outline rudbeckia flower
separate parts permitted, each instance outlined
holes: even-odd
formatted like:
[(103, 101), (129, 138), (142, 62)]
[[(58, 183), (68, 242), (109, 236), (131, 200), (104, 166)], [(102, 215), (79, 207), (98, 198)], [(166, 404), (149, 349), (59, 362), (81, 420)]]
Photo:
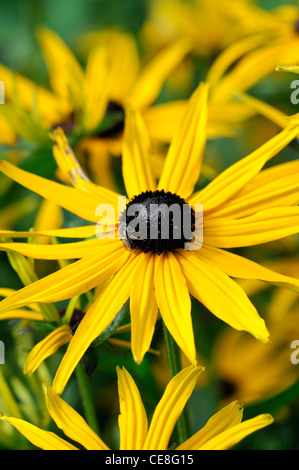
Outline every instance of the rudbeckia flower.
[[(88, 55), (84, 69), (70, 49), (56, 33), (46, 28), (41, 28), (36, 34), (48, 69), (51, 91), (34, 83), (27, 78), (13, 72), (3, 65), (0, 65), (0, 78), (5, 84), (6, 105), (0, 108), (1, 118), (0, 123), (5, 131), (2, 135), (6, 143), (13, 143), (17, 136), (30, 141), (44, 144), (48, 142), (48, 131), (58, 125), (63, 128), (66, 134), (78, 144), (77, 149), (83, 159), (87, 152), (89, 156), (89, 169), (96, 181), (109, 187), (115, 188), (111, 167), (111, 155), (120, 156), (122, 152), (121, 148), (124, 122), (124, 108), (129, 105), (141, 110), (146, 110), (156, 100), (167, 76), (189, 51), (190, 45), (185, 39), (169, 45), (153, 57), (149, 63), (141, 67), (136, 43), (131, 35), (114, 31), (102, 32), (100, 41), (95, 42)], [(10, 134), (15, 134), (14, 140)]]
[(194, 45), (194, 50), (198, 56), (203, 57), (213, 58), (230, 44), (237, 41), (253, 29), (246, 27), (246, 5), (253, 2), (245, 0), (237, 2), (233, 0), (229, 0), (224, 4), (219, 0), (193, 0), (186, 2), (179, 0), (152, 0), (149, 5), (149, 12), (148, 17), (141, 31), (141, 40), (145, 48), (152, 50), (160, 49), (158, 48), (181, 37), (187, 37)]
[[(213, 363), (216, 380), (220, 380), (220, 391), (222, 395), (223, 402), (227, 403), (237, 397), (245, 404), (259, 400), (264, 400), (285, 390), (298, 380), (299, 369), (291, 362), (291, 343), (299, 337), (298, 315), (299, 311), (298, 294), (294, 291), (276, 287), (269, 292), (269, 285), (256, 280), (243, 280), (238, 282), (248, 295), (253, 296), (266, 291), (270, 297), (263, 310), (271, 337), (271, 341), (264, 348), (258, 341), (252, 341), (252, 337), (241, 334), (235, 335), (236, 331), (225, 328), (215, 340), (211, 357)], [(296, 276), (298, 271), (298, 255), (292, 255), (285, 257), (280, 257), (264, 263), (268, 268), (280, 273)]]
[[(1, 250), (16, 251), (30, 257), (46, 259), (77, 259), (74, 263), (20, 290), (0, 303), (0, 313), (34, 302), (58, 302), (86, 292), (108, 280), (107, 285), (90, 306), (71, 341), (57, 372), (53, 386), (58, 393), (62, 392), (72, 372), (88, 347), (109, 325), (126, 302), (130, 298), (132, 352), (135, 360), (140, 364), (151, 343), (159, 310), (168, 330), (191, 363), (196, 364), (196, 351), (192, 326), (190, 294), (205, 305), (214, 315), (238, 330), (245, 330), (266, 343), (269, 335), (264, 322), (242, 289), (232, 278), (258, 279), (298, 290), (299, 280), (276, 273), (225, 249), (256, 245), (279, 239), (298, 232), (299, 223), (297, 167), (295, 175), (290, 176), (288, 163), (261, 171), (265, 163), (292, 141), (298, 135), (298, 127), (292, 125), (220, 174), (202, 190), (192, 193), (199, 176), (205, 143), (207, 107), (207, 86), (202, 82), (190, 98), (188, 109), (171, 143), (158, 185), (153, 177), (149, 156), (149, 138), (140, 114), (131, 110), (127, 112), (123, 158), (123, 176), (127, 194), (126, 218), (121, 217), (125, 236), (120, 236), (115, 218), (107, 233), (99, 234), (98, 229), (112, 222), (98, 212), (99, 204), (106, 204), (118, 213), (119, 195), (92, 183), (84, 176), (62, 132), (57, 130), (54, 136), (54, 154), (60, 167), (69, 173), (73, 188), (31, 174), (3, 161), (0, 166), (2, 172), (24, 186), (53, 201), (82, 218), (89, 221), (89, 225), (45, 232), (60, 237), (87, 239), (82, 241), (51, 246), (20, 243), (1, 243)], [(137, 201), (144, 211), (141, 222), (148, 228), (160, 217), (152, 216), (148, 209), (162, 202), (169, 208), (175, 202), (183, 211), (186, 207), (191, 215), (188, 225), (203, 228), (203, 245), (192, 245), (192, 236), (170, 234), (169, 238), (130, 236), (131, 220), (128, 214)], [(21, 237), (27, 232), (1, 231), (2, 236)], [(203, 227), (196, 211), (196, 204), (203, 205)], [(180, 224), (173, 224), (172, 229), (179, 230)], [(113, 233), (116, 238), (104, 236)]]
[[(290, 359), (292, 350), (289, 348), (293, 340), (298, 338), (298, 308), (296, 312), (285, 312), (285, 318), (281, 321), (272, 322), (266, 315), (268, 327), (271, 335), (271, 341), (266, 345), (261, 344), (249, 335), (226, 329), (217, 338), (213, 346), (211, 362), (212, 362), (216, 380), (219, 385), (220, 400), (224, 405), (237, 397), (245, 404), (265, 400), (287, 389), (299, 379), (299, 372)], [(274, 300), (271, 307), (275, 308)]]
[[(298, 50), (299, 36), (298, 8), (294, 5), (286, 5), (270, 11), (266, 11), (250, 2), (242, 2), (242, 22), (247, 33), (244, 38), (227, 47), (217, 65), (213, 64), (209, 73), (209, 80), (212, 84), (222, 76), (223, 80), (221, 89), (215, 89), (214, 100), (222, 100), (231, 89), (235, 91), (244, 91), (249, 89), (263, 78), (268, 76), (274, 72), (278, 64), (285, 65), (297, 63), (299, 56)], [(230, 12), (238, 12), (231, 3)], [(229, 68), (235, 61), (239, 61), (230, 71)], [(222, 3), (223, 8), (228, 7)]]
[[(208, 121), (208, 137), (226, 136), (233, 135), (247, 119), (254, 114), (254, 108), (234, 99), (233, 94), (249, 90), (264, 78), (270, 76), (275, 70), (277, 64), (285, 65), (297, 63), (299, 58), (299, 32), (298, 9), (293, 5), (287, 5), (267, 12), (251, 1), (230, 1), (224, 2), (216, 0), (209, 2), (194, 1), (186, 3), (179, 1), (171, 2), (167, 1), (154, 3), (153, 12), (153, 26), (158, 36), (159, 29), (163, 27), (165, 34), (171, 38), (188, 37), (192, 45), (192, 53), (202, 55), (203, 46), (202, 41), (208, 41), (210, 34), (202, 34), (203, 28), (207, 28), (214, 32), (211, 39), (215, 39), (225, 31), (223, 39), (226, 43), (226, 47), (220, 45), (220, 54), (212, 62), (204, 79), (210, 86)], [(146, 111), (144, 116), (148, 125), (152, 127), (152, 137), (168, 140), (175, 120), (180, 120), (186, 104), (184, 100), (180, 100), (156, 105)], [(171, 126), (161, 124), (168, 115)], [(214, 26), (209, 26), (210, 17)], [(203, 10), (207, 10), (207, 14), (202, 14)], [(205, 51), (210, 51), (208, 45)]]
[[(177, 374), (168, 384), (161, 399), (156, 407), (149, 426), (146, 412), (138, 389), (131, 375), (124, 369), (117, 368), (118, 378), (118, 387), (120, 407), (119, 424), (120, 437), (119, 450), (167, 450), (174, 427), (181, 413), (193, 390), (198, 376), (202, 369), (198, 367), (189, 366)], [(211, 417), (202, 429), (184, 442), (177, 446), (175, 450), (225, 450), (230, 448), (252, 433), (269, 425), (274, 421), (270, 414), (263, 414), (242, 423), (243, 407), (237, 400), (221, 410)], [(110, 450), (104, 441), (91, 429), (83, 418), (49, 386), (44, 385), (47, 406), (49, 413), (57, 425), (73, 442), (77, 442), (87, 450)], [(39, 428), (21, 419), (2, 415), (1, 419), (11, 424), (19, 431), (34, 445), (45, 450), (77, 450), (75, 446), (54, 433)]]

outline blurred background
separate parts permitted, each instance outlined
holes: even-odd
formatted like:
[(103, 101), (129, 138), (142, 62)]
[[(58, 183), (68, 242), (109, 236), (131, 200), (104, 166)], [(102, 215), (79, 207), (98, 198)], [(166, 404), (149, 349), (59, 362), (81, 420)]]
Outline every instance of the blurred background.
[[(244, 417), (249, 418), (261, 413), (272, 413), (275, 418), (274, 424), (244, 439), (236, 448), (254, 450), (299, 450), (299, 365), (291, 362), (291, 342), (299, 339), (299, 303), (296, 296), (288, 291), (274, 287), (268, 287), (258, 282), (241, 282), (262, 317), (269, 319), (270, 329), (273, 339), (270, 345), (261, 345), (247, 334), (232, 331), (197, 303), (193, 301), (193, 320), (200, 365), (207, 366), (188, 404), (192, 428), (195, 433), (224, 403), (237, 399), (245, 403)], [(0, 2), (0, 62), (7, 67), (48, 88), (49, 84), (48, 72), (35, 35), (36, 28), (43, 25), (56, 32), (65, 42), (84, 66), (86, 58), (82, 45), (84, 34), (113, 27), (133, 35), (142, 58), (146, 63), (158, 47), (158, 38), (149, 33), (148, 21), (151, 17), (152, 0), (12, 0)], [(117, 429), (118, 399), (116, 384), (116, 365), (125, 366), (135, 379), (150, 416), (169, 378), (164, 353), (161, 326), (158, 322), (152, 349), (160, 351), (147, 354), (141, 366), (137, 366), (132, 359), (130, 350), (103, 345), (97, 352), (98, 365), (89, 377), (102, 433), (107, 444), (117, 446)], [(58, 432), (47, 415), (39, 387), (42, 380), (51, 379), (62, 357), (63, 348), (40, 367), (37, 374), (23, 376), (22, 369), (28, 350), (45, 335), (44, 329), (31, 328), (24, 322), (7, 320), (0, 323), (0, 338), (5, 344), (5, 364), (0, 365), (0, 411), (16, 413), (33, 423)], [(276, 124), (260, 115), (252, 118), (233, 136), (208, 140), (205, 156), (207, 170), (199, 183), (203, 185), (229, 165), (243, 157), (280, 130)], [(0, 227), (26, 230), (33, 227), (41, 199), (15, 184), (9, 185), (1, 178), (0, 195)], [(208, 70), (220, 51), (211, 49), (207, 54), (190, 54), (191, 69), (187, 63), (184, 71), (177, 71), (176, 79), (166, 81), (156, 103), (188, 98), (200, 79), (204, 79)], [(251, 259), (262, 262), (281, 272), (298, 277), (298, 237), (291, 237), (276, 243), (235, 251)], [(299, 108), (290, 102), (290, 85), (297, 75), (283, 74), (278, 77), (266, 77), (251, 88), (250, 93), (290, 115), (297, 113)], [(56, 168), (49, 149), (33, 146), (22, 161), (22, 168), (52, 179)], [(6, 253), (0, 253), (0, 288), (22, 288), (22, 283), (9, 261)], [(5, 426), (0, 429), (0, 449), (28, 449), (32, 446), (16, 432)], [(76, 378), (72, 378), (64, 398), (79, 411), (83, 412)], [(295, 142), (273, 159), (271, 165), (297, 159), (299, 146)], [(287, 3), (285, 1), (266, 0), (255, 2), (266, 11)], [(15, 148), (1, 145), (1, 158), (14, 160)], [(57, 268), (54, 262), (45, 265), (40, 261), (38, 268), (41, 276)], [(26, 211), (13, 205), (29, 197), (30, 201)], [(69, 214), (65, 214), (66, 225), (75, 223)], [(122, 338), (129, 341), (129, 333), (123, 333)], [(289, 0), (288, 5), (297, 5), (296, 1)]]

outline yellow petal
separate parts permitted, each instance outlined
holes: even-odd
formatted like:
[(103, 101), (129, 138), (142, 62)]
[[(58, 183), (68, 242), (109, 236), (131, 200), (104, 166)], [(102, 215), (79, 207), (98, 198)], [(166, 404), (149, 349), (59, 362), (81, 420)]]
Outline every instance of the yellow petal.
[(22, 255), (37, 259), (77, 259), (93, 255), (96, 250), (100, 250), (105, 245), (111, 244), (111, 240), (105, 239), (101, 240), (94, 238), (95, 239), (86, 240), (81, 242), (57, 244), (53, 245), (41, 245), (29, 243), (19, 243), (15, 242), (9, 243), (0, 243), (0, 250), (9, 251), (24, 254)]
[(258, 430), (263, 428), (273, 423), (273, 417), (268, 414), (263, 414), (254, 418), (247, 420), (228, 429), (211, 439), (199, 448), (197, 450), (225, 450), (229, 449), (235, 445), (247, 436)]
[(37, 34), (38, 40), (44, 56), (49, 72), (51, 87), (61, 98), (75, 106), (81, 105), (83, 103), (82, 90), (83, 92), (84, 75), (81, 67), (71, 51), (56, 33), (46, 28), (40, 28)]
[(209, 419), (202, 429), (201, 429), (190, 438), (182, 444), (175, 449), (177, 450), (197, 450), (203, 446), (207, 441), (209, 441), (227, 429), (238, 424), (242, 421), (243, 413), (243, 406), (237, 401), (235, 401), (225, 407), (215, 414)]
[[(13, 127), (10, 123), (8, 119), (5, 115), (0, 114), (0, 142), (3, 144), (9, 145), (13, 145), (15, 142), (17, 137), (15, 133), (15, 131)], [(2, 109), (3, 108), (0, 108), (0, 113)]]
[(166, 450), (174, 427), (186, 404), (195, 386), (199, 374), (204, 368), (191, 366), (184, 369), (175, 376), (168, 384), (162, 397), (157, 406), (153, 415), (146, 439), (142, 450)]
[(61, 398), (57, 395), (51, 387), (44, 385), (44, 390), (46, 397), (46, 402), (49, 413), (56, 424), (70, 439), (81, 444), (86, 450), (110, 450), (103, 441), (102, 441), (88, 425), (84, 419), (69, 405)]
[(206, 84), (201, 83), (192, 95), (189, 101), (186, 111), (179, 127), (178, 127), (170, 145), (160, 180), (158, 185), (158, 189), (172, 192), (177, 194), (184, 198), (190, 196), (199, 177), (203, 154), (206, 141), (207, 107), (207, 98), (208, 90)]
[(158, 53), (143, 70), (128, 99), (129, 104), (135, 109), (140, 109), (153, 103), (160, 93), (162, 86), (167, 77), (174, 68), (181, 62), (184, 57), (191, 49), (189, 42), (185, 40), (180, 40), (168, 46)]
[(154, 105), (142, 111), (142, 115), (150, 136), (154, 140), (169, 143), (171, 140), (182, 119), (187, 108), (188, 100), (177, 100), (175, 101), (171, 101)]
[(203, 204), (206, 211), (213, 209), (226, 201), (244, 187), (260, 171), (267, 161), (273, 157), (296, 137), (298, 133), (298, 128), (291, 127), (284, 130), (264, 144), (259, 148), (246, 157), (242, 159), (225, 170), (202, 190), (194, 194), (188, 201), (191, 204)]
[(198, 253), (199, 258), (201, 258), (209, 264), (221, 270), (229, 276), (232, 277), (242, 279), (254, 279), (264, 281), (276, 285), (288, 288), (297, 291), (299, 290), (299, 279), (280, 274), (259, 264), (238, 255), (215, 247), (203, 246)]
[(226, 203), (224, 206), (217, 208), (213, 212), (213, 217), (218, 217), (237, 218), (246, 217), (262, 210), (277, 207), (297, 205), (299, 202), (299, 160), (272, 167), (259, 173), (252, 181), (241, 190), (239, 194)]
[(53, 388), (58, 394), (62, 393), (67, 382), (77, 364), (93, 340), (101, 334), (109, 325), (128, 299), (130, 294), (132, 279), (138, 254), (132, 252), (126, 263), (115, 275), (107, 286), (95, 300), (84, 316), (78, 327), (57, 371), (53, 384)]
[(86, 131), (91, 131), (99, 125), (105, 113), (108, 104), (109, 94), (111, 83), (111, 76), (108, 72), (107, 55), (106, 49), (101, 45), (93, 48), (88, 57), (85, 74), (85, 105), (82, 125)]
[(130, 297), (131, 327), (131, 346), (134, 359), (138, 364), (142, 362), (144, 355), (149, 350), (153, 335), (158, 312), (158, 308), (155, 296), (154, 287), (154, 268), (155, 256), (150, 253), (149, 254), (145, 254), (140, 257), (140, 263), (134, 275)]
[(34, 445), (44, 450), (77, 450), (77, 448), (55, 434), (51, 432), (43, 430), (23, 420), (16, 418), (1, 416), (3, 420), (10, 423)]
[(126, 115), (123, 148), (123, 164), (122, 171), (127, 194), (130, 199), (144, 191), (149, 190), (155, 191), (156, 187), (156, 184), (153, 176), (149, 157), (150, 143), (146, 128), (140, 114), (136, 111), (131, 110), (127, 110)]
[[(60, 228), (63, 224), (63, 216), (61, 208), (55, 203), (46, 199), (43, 199), (40, 204), (40, 206), (36, 217), (34, 223), (35, 230), (37, 231), (49, 228), (52, 229)], [(35, 243), (45, 244), (50, 242), (49, 237), (38, 237)]]
[(213, 100), (219, 103), (224, 102), (230, 99), (233, 91), (243, 91), (247, 90), (257, 83), (264, 77), (275, 71), (275, 68), (280, 61), (285, 62), (286, 50), (290, 59), (299, 60), (298, 47), (299, 42), (297, 36), (294, 41), (287, 40), (276, 41), (276, 43), (261, 47), (248, 53), (243, 57), (239, 61), (235, 67), (225, 75), (221, 81), (221, 87), (218, 83), (214, 88), (213, 93)]
[[(115, 155), (114, 151), (110, 150), (110, 140), (106, 138), (92, 137), (88, 137), (80, 140), (79, 147), (79, 153), (87, 155), (89, 172), (92, 176), (93, 180), (96, 184), (116, 192), (116, 184), (114, 175), (111, 155)], [(113, 145), (117, 144), (117, 140), (113, 140)], [(116, 155), (121, 154), (121, 151), (116, 153)]]
[(261, 34), (261, 36), (250, 36), (235, 42), (230, 45), (223, 50), (214, 61), (209, 69), (206, 79), (207, 83), (217, 87), (219, 86), (221, 89), (221, 80), (227, 71), (234, 63), (251, 50), (255, 49), (258, 45), (264, 41), (264, 39)]
[(51, 181), (18, 168), (5, 161), (0, 161), (0, 170), (9, 177), (18, 183), (44, 197), (51, 200), (61, 206), (86, 220), (94, 222), (98, 222), (99, 218), (95, 215), (97, 206), (101, 203), (106, 202), (97, 198), (84, 193), (83, 191), (78, 193), (76, 189)]
[(110, 92), (111, 100), (123, 105), (127, 103), (128, 97), (131, 90), (137, 79), (140, 67), (140, 62), (138, 49), (135, 37), (130, 33), (125, 32), (109, 28), (101, 31), (85, 33), (82, 39), (82, 47), (87, 49), (86, 54), (96, 45), (101, 45), (105, 47), (107, 51), (107, 56), (109, 64), (109, 72), (112, 83)]
[(205, 262), (193, 252), (189, 252), (185, 250), (181, 250), (177, 256), (182, 268), (183, 273), (186, 279), (190, 293), (207, 307), (214, 315), (227, 323), (237, 330), (244, 330), (249, 332), (260, 340), (267, 342), (269, 335), (263, 319), (259, 315), (252, 303), (251, 303), (243, 290), (236, 282), (231, 279), (223, 272)]
[(117, 367), (118, 381), (118, 388), (120, 407), (120, 414), (118, 419), (120, 432), (120, 443), (119, 450), (140, 450), (142, 449), (148, 428), (148, 424), (146, 412), (141, 399), (139, 391), (134, 381), (129, 373), (124, 369)]
[(73, 187), (84, 193), (83, 197), (88, 196), (94, 199), (98, 204), (104, 202), (112, 205), (116, 209), (118, 205), (118, 194), (106, 188), (98, 186), (90, 181), (84, 172), (72, 150), (64, 133), (61, 128), (58, 128), (50, 134), (51, 139), (55, 142), (53, 149), (53, 154), (59, 168), (63, 174)]
[(31, 375), (39, 366), (44, 360), (54, 354), (62, 345), (66, 344), (70, 341), (72, 337), (69, 325), (64, 325), (57, 328), (48, 335), (41, 341), (34, 346), (27, 357), (24, 367), (24, 373)]
[(67, 299), (87, 291), (99, 284), (116, 272), (125, 262), (128, 256), (127, 252), (123, 248), (122, 242), (116, 242), (116, 246), (111, 246), (108, 250), (105, 246), (93, 256), (89, 256), (64, 267), (58, 271), (43, 278), (21, 289), (0, 302), (0, 312), (6, 312), (14, 308), (23, 306), (33, 302), (40, 302), (51, 303)]
[(43, 321), (44, 317), (41, 313), (29, 310), (21, 309), (14, 309), (2, 314), (1, 315), (0, 317), (1, 321), (9, 319), (24, 319), (38, 321)]
[[(62, 119), (71, 110), (66, 103), (61, 103), (61, 100), (47, 89), (39, 86), (20, 74), (17, 74), (0, 64), (0, 73), (1, 79), (5, 84), (5, 96), (8, 100), (13, 102), (14, 119), (16, 119), (16, 108), (20, 108), (27, 111), (32, 111), (33, 107), (36, 107), (38, 114), (44, 122), (44, 125), (56, 122)], [(11, 124), (14, 129), (14, 121)]]
[(282, 112), (275, 107), (268, 104), (256, 98), (244, 93), (238, 93), (237, 96), (241, 101), (254, 110), (263, 116), (267, 118), (276, 124), (283, 129), (287, 127), (288, 123), (287, 116)]
[(196, 355), (193, 330), (191, 314), (191, 302), (185, 278), (183, 274), (180, 266), (174, 254), (169, 252), (164, 254), (155, 256), (155, 290), (157, 302), (162, 317), (168, 330), (191, 363), (196, 364)]
[(51, 237), (74, 238), (86, 238), (94, 236), (96, 233), (96, 225), (88, 225), (86, 226), (78, 227), (72, 228), (74, 227), (59, 229), (54, 229), (34, 231), (24, 231), (0, 230), (0, 236), (6, 238), (24, 238), (44, 236)]
[(206, 217), (204, 225), (204, 243), (208, 245), (215, 246), (222, 248), (228, 248), (254, 245), (280, 239), (299, 232), (299, 207), (295, 207), (279, 207), (272, 209), (265, 209), (251, 216), (240, 219), (233, 219), (217, 218), (209, 220)]

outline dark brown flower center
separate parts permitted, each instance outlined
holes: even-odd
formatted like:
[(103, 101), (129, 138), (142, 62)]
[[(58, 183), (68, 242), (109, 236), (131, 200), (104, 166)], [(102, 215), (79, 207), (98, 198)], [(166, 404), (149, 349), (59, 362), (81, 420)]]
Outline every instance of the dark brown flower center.
[(126, 209), (121, 215), (119, 223), (119, 233), (124, 243), (131, 250), (140, 249), (145, 253), (152, 252), (159, 254), (181, 248), (185, 248), (185, 244), (192, 241), (195, 224), (195, 215), (194, 211), (186, 201), (177, 195), (170, 192), (158, 191), (146, 191), (133, 198), (127, 205)]

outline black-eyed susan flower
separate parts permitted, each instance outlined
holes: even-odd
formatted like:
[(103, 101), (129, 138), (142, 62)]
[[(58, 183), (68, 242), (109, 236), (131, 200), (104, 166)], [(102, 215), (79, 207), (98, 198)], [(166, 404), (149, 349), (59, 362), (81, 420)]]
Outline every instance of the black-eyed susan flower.
[(143, 46), (151, 51), (158, 49), (163, 45), (183, 37), (187, 37), (194, 45), (195, 52), (198, 56), (212, 59), (230, 44), (237, 41), (247, 33), (252, 31), (253, 25), (246, 25), (246, 21), (247, 3), (253, 2), (241, 1), (237, 3), (232, 0), (228, 0), (225, 4), (219, 0), (193, 0), (186, 2), (179, 0), (152, 0), (149, 5), (149, 12), (141, 33), (141, 39)]
[[(271, 339), (265, 348), (260, 348), (261, 344), (255, 341), (251, 341), (251, 337), (243, 334), (235, 335), (233, 330), (224, 329), (216, 339), (213, 348), (212, 359), (215, 375), (218, 379), (223, 402), (227, 403), (237, 397), (245, 404), (266, 399), (275, 395), (285, 390), (297, 381), (299, 372), (297, 367), (291, 362), (291, 343), (299, 337), (298, 316), (298, 294), (291, 290), (284, 289), (276, 286), (270, 293), (270, 298), (263, 309)], [(264, 263), (267, 267), (283, 274), (296, 275), (298, 270), (298, 255), (284, 256)], [(270, 290), (269, 285), (256, 280), (240, 280), (239, 283), (248, 295), (252, 296)]]
[(49, 73), (50, 90), (36, 84), (19, 74), (13, 72), (3, 65), (0, 65), (0, 78), (5, 83), (6, 105), (0, 108), (1, 118), (3, 122), (5, 143), (13, 142), (18, 137), (44, 145), (48, 140), (48, 131), (58, 125), (63, 128), (65, 133), (78, 144), (76, 149), (82, 160), (88, 155), (88, 168), (94, 180), (107, 187), (115, 188), (111, 167), (111, 155), (120, 156), (122, 152), (122, 141), (124, 122), (124, 110), (127, 105), (145, 111), (156, 99), (160, 92), (166, 77), (188, 52), (191, 46), (185, 39), (172, 44), (160, 51), (149, 63), (141, 67), (136, 41), (131, 35), (112, 30), (102, 32), (100, 40), (94, 42), (86, 60), (85, 70), (81, 65), (71, 50), (55, 32), (41, 27), (37, 36)]
[(283, 321), (272, 322), (267, 316), (267, 323), (271, 336), (271, 340), (266, 346), (256, 341), (250, 336), (242, 333), (236, 336), (237, 331), (224, 329), (215, 342), (212, 354), (213, 367), (219, 386), (220, 403), (226, 404), (237, 397), (245, 404), (268, 399), (287, 389), (297, 381), (299, 376), (298, 368), (292, 364), (290, 347), (293, 340), (298, 338), (298, 310), (293, 312), (287, 312)]
[[(204, 80), (210, 85), (208, 121), (207, 135), (212, 138), (233, 135), (254, 112), (254, 108), (237, 101), (233, 97), (234, 93), (247, 91), (260, 82), (263, 78), (271, 76), (278, 64), (285, 65), (298, 63), (298, 8), (294, 5), (287, 5), (268, 11), (264, 10), (251, 1), (236, 2), (232, 1), (224, 2), (216, 0), (209, 2), (199, 2), (195, 0), (189, 3), (178, 1), (167, 1), (153, 3), (152, 21), (147, 27), (150, 32), (153, 28), (158, 38), (161, 31), (161, 39), (171, 38), (188, 37), (192, 45), (192, 52), (200, 56), (211, 53), (209, 46), (209, 37), (213, 41), (218, 41), (218, 56), (213, 59)], [(168, 138), (170, 133), (174, 126), (173, 122), (180, 119), (185, 108), (185, 100), (181, 100), (159, 104), (147, 110), (144, 117), (152, 129), (152, 135), (159, 139)], [(162, 119), (168, 116), (170, 125), (162, 126)], [(212, 34), (202, 34), (204, 28), (214, 32)], [(209, 21), (214, 25), (209, 27)]]
[[(263, 320), (240, 286), (232, 278), (258, 279), (298, 290), (299, 280), (276, 273), (225, 249), (256, 245), (297, 233), (299, 225), (298, 192), (298, 181), (290, 186), (288, 178), (282, 179), (283, 165), (261, 171), (264, 165), (297, 135), (298, 128), (292, 125), (226, 170), (200, 191), (192, 193), (200, 171), (205, 142), (207, 99), (207, 87), (202, 82), (193, 94), (181, 125), (172, 141), (159, 182), (154, 180), (148, 156), (149, 142), (147, 130), (138, 111), (127, 110), (123, 159), (123, 174), (127, 195), (125, 203), (126, 214), (135, 202), (142, 203), (143, 217), (142, 222), (148, 229), (153, 221), (147, 209), (162, 202), (168, 207), (175, 203), (180, 207), (196, 209), (196, 204), (203, 204), (203, 228), (195, 210), (190, 210), (189, 229), (194, 225), (203, 229), (203, 246), (192, 245), (193, 235), (187, 239), (183, 230), (180, 238), (172, 235), (168, 238), (130, 237), (131, 219), (121, 219), (126, 236), (118, 237), (118, 228), (97, 212), (99, 203), (118, 211), (119, 196), (114, 192), (91, 183), (82, 173), (63, 134), (58, 130), (54, 135), (54, 154), (60, 167), (69, 173), (73, 187), (62, 185), (21, 170), (6, 162), (1, 162), (1, 170), (11, 178), (92, 223), (81, 227), (47, 231), (53, 235), (71, 238), (87, 238), (82, 241), (51, 246), (16, 243), (1, 243), (1, 249), (21, 252), (26, 256), (45, 259), (78, 259), (74, 263), (22, 289), (0, 303), (0, 313), (33, 302), (54, 302), (67, 299), (88, 291), (109, 279), (107, 285), (95, 299), (85, 315), (70, 343), (56, 375), (53, 388), (60, 394), (78, 362), (94, 339), (104, 331), (129, 298), (132, 330), (131, 342), (134, 359), (139, 363), (150, 346), (159, 310), (167, 328), (190, 362), (196, 364), (196, 351), (192, 326), (190, 294), (201, 302), (216, 316), (238, 330), (244, 330), (263, 341), (268, 341), (268, 332)], [(94, 236), (104, 223), (108, 226), (108, 235), (114, 233), (115, 237)], [(2, 236), (23, 237), (25, 232), (1, 231)], [(171, 227), (178, 229), (181, 222)]]
[[(269, 11), (268, 12), (251, 2), (242, 2), (242, 8), (239, 16), (246, 32), (244, 38), (228, 47), (224, 52), (221, 63), (218, 64), (216, 68), (213, 66), (213, 76), (219, 78), (219, 74), (228, 69), (228, 65), (234, 60), (239, 60), (236, 65), (226, 76), (226, 82), (227, 88), (232, 86), (236, 82), (241, 85), (240, 91), (247, 90), (263, 78), (274, 72), (277, 65), (287, 65), (297, 63), (298, 59), (298, 46), (299, 42), (298, 27), (298, 7), (294, 5), (284, 5)], [(230, 1), (229, 4), (231, 14), (236, 14), (238, 11)], [(216, 96), (219, 92), (218, 98), (227, 92), (224, 86), (218, 93), (215, 89)], [(222, 2), (222, 8), (226, 8)]]
[[(154, 411), (150, 425), (148, 423), (147, 414), (138, 389), (133, 379), (126, 369), (117, 368), (120, 411), (118, 422), (120, 435), (119, 444), (119, 450), (167, 450), (174, 427), (194, 388), (198, 376), (202, 369), (198, 367), (189, 366), (177, 374), (168, 384), (163, 395)], [(184, 442), (176, 446), (175, 450), (226, 450), (235, 445), (248, 435), (271, 424), (274, 420), (270, 414), (263, 414), (242, 422), (243, 412), (243, 405), (235, 401), (212, 416), (207, 422), (204, 427)], [(92, 430), (81, 416), (49, 386), (44, 385), (47, 407), (50, 415), (57, 425), (72, 442), (76, 442), (88, 450), (110, 450), (104, 441)], [(2, 414), (1, 419), (11, 424), (19, 431), (35, 446), (45, 450), (76, 450), (77, 448), (71, 443), (52, 432), (46, 431), (28, 422), (16, 417), (8, 417)]]

